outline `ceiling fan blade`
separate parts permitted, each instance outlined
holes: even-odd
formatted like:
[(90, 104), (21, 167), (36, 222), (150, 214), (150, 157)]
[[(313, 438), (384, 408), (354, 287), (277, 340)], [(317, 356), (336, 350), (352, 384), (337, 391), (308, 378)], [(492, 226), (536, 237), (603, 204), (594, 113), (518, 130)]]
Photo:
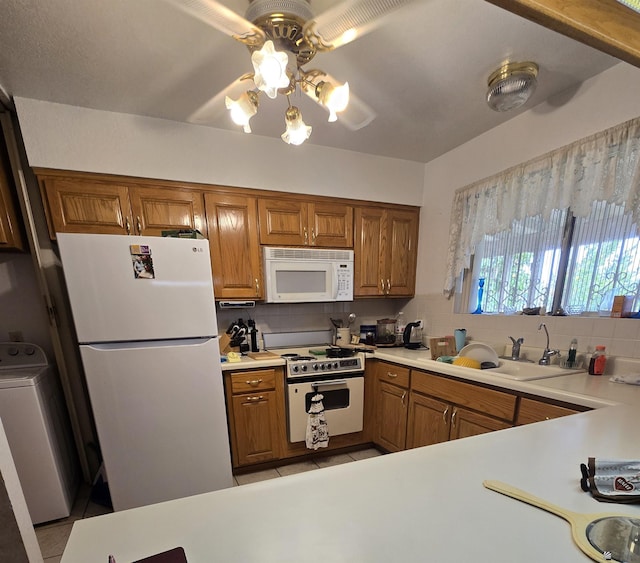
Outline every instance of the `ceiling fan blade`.
[(372, 108), (361, 99), (350, 92), (350, 97), (349, 104), (343, 112), (337, 114), (339, 121), (351, 130), (356, 131), (363, 128), (373, 121), (377, 115)]
[[(349, 103), (345, 109), (337, 114), (337, 119), (344, 125), (351, 130), (356, 131), (363, 128), (373, 121), (377, 115), (373, 109), (350, 90), (349, 97)], [(335, 84), (340, 83), (334, 77), (323, 71), (315, 69), (305, 72), (305, 77), (309, 80), (302, 87), (302, 91), (319, 105), (324, 108), (316, 95), (316, 91), (312, 84), (316, 81), (321, 80)]]
[(187, 118), (187, 122), (195, 124), (210, 124), (215, 121), (228, 112), (225, 105), (225, 98), (228, 96), (232, 98), (238, 98), (243, 92), (254, 89), (254, 84), (249, 80), (252, 76), (250, 73), (237, 79), (222, 90), (200, 107)]
[(383, 16), (415, 0), (344, 0), (306, 23), (304, 27), (305, 35), (316, 47), (320, 51), (332, 50), (348, 43), (381, 25)]
[(225, 6), (214, 0), (166, 0), (166, 1), (184, 11), (248, 46), (255, 46), (259, 47), (265, 42), (265, 35), (262, 30), (235, 12)]

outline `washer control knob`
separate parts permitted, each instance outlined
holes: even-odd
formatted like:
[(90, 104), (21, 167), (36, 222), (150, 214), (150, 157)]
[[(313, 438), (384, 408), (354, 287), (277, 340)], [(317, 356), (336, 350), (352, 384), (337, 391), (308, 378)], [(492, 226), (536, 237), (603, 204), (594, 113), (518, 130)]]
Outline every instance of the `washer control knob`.
[(7, 352), (9, 355), (10, 356), (17, 356), (19, 352), (18, 348), (13, 346), (8, 348)]
[(35, 354), (35, 348), (31, 346), (27, 346), (26, 348), (25, 346), (24, 352), (27, 356), (31, 356)]

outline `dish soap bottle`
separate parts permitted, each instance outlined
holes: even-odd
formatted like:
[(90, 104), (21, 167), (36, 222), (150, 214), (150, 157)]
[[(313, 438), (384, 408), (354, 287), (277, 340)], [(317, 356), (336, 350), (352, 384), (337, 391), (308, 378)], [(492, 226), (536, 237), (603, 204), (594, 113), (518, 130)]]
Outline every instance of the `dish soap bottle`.
[(570, 367), (575, 367), (576, 363), (577, 345), (577, 339), (573, 338), (570, 343), (568, 354), (567, 363), (567, 367), (572, 368)]
[(605, 346), (599, 345), (595, 347), (595, 351), (590, 360), (588, 371), (590, 375), (602, 375), (604, 371), (605, 367), (606, 359), (605, 350)]
[(403, 341), (404, 333), (406, 325), (406, 322), (404, 318), (404, 314), (401, 310), (397, 316), (396, 320), (395, 331), (395, 346), (403, 346)]

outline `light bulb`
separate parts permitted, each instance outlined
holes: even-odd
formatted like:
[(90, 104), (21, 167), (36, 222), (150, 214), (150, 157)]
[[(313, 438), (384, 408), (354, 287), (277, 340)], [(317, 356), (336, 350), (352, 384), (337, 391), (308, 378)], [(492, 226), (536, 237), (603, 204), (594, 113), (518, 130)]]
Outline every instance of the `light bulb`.
[(258, 95), (252, 91), (245, 91), (236, 101), (227, 96), (225, 99), (225, 106), (229, 109), (231, 118), (235, 124), (242, 126), (245, 133), (251, 133), (251, 129), (248, 121), (257, 113), (258, 107)]
[(286, 130), (281, 136), (281, 137), (287, 144), (300, 145), (309, 138), (312, 130), (312, 126), (307, 126), (302, 119), (301, 113), (297, 107), (292, 106), (287, 109), (285, 116)]
[(254, 83), (258, 89), (265, 92), (272, 99), (276, 98), (278, 89), (283, 88), (289, 85), (290, 79), (286, 72), (288, 61), (288, 55), (284, 52), (275, 51), (273, 41), (268, 40), (259, 51), (254, 51), (251, 58), (254, 69)]
[(337, 113), (345, 110), (349, 102), (349, 87), (348, 82), (340, 86), (334, 86), (327, 82), (321, 81), (316, 88), (316, 95), (321, 104), (325, 106), (329, 111), (329, 122), (335, 122), (337, 119)]

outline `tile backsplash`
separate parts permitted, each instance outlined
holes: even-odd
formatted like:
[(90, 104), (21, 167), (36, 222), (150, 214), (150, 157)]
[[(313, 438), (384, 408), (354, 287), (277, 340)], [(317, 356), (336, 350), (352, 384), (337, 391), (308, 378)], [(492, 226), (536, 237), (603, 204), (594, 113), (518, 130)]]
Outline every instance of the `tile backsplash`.
[(406, 304), (408, 300), (382, 299), (365, 299), (350, 302), (288, 304), (264, 304), (256, 303), (255, 308), (241, 309), (217, 309), (218, 321), (218, 326), (220, 333), (226, 331), (232, 321), (242, 318), (245, 322), (249, 319), (254, 319), (261, 339), (261, 334), (268, 332), (289, 332), (333, 329), (330, 318), (341, 319), (346, 327), (349, 313), (355, 313), (356, 318), (350, 329), (353, 334), (358, 334), (361, 324), (376, 324), (377, 319), (392, 317)]
[(623, 319), (604, 317), (590, 317), (572, 316), (564, 317), (515, 315), (459, 314), (453, 313), (453, 303), (441, 294), (418, 295), (412, 299), (364, 299), (351, 302), (296, 304), (256, 304), (256, 308), (244, 309), (218, 309), (218, 328), (223, 333), (235, 319), (255, 319), (258, 332), (287, 332), (332, 329), (330, 318), (338, 318), (346, 322), (349, 313), (356, 313), (356, 319), (352, 326), (352, 333), (357, 335), (361, 324), (376, 324), (377, 319), (396, 316), (399, 311), (403, 311), (406, 322), (421, 319), (425, 322), (424, 335), (425, 344), (429, 337), (452, 335), (455, 328), (466, 328), (468, 340), (487, 342), (493, 345), (510, 346), (509, 336), (524, 338), (524, 346), (543, 349), (546, 341), (544, 331), (537, 330), (542, 321), (546, 324), (550, 337), (550, 347), (561, 350), (562, 356), (566, 355), (572, 338), (577, 338), (579, 354), (590, 355), (596, 345), (606, 345), (607, 355), (640, 359), (640, 319)]
[(425, 331), (429, 336), (442, 336), (452, 334), (455, 328), (466, 328), (468, 339), (495, 344), (512, 345), (509, 336), (516, 338), (523, 337), (526, 346), (544, 348), (546, 341), (544, 331), (537, 330), (541, 322), (546, 324), (550, 337), (550, 348), (560, 349), (562, 354), (566, 355), (572, 338), (578, 338), (578, 352), (582, 354), (591, 354), (596, 345), (604, 345), (608, 355), (635, 358), (640, 358), (640, 319), (600, 317), (567, 316), (563, 317), (545, 316), (466, 314), (453, 314), (453, 303), (441, 294), (418, 296), (410, 301), (405, 308), (405, 315), (424, 318), (426, 322)]

